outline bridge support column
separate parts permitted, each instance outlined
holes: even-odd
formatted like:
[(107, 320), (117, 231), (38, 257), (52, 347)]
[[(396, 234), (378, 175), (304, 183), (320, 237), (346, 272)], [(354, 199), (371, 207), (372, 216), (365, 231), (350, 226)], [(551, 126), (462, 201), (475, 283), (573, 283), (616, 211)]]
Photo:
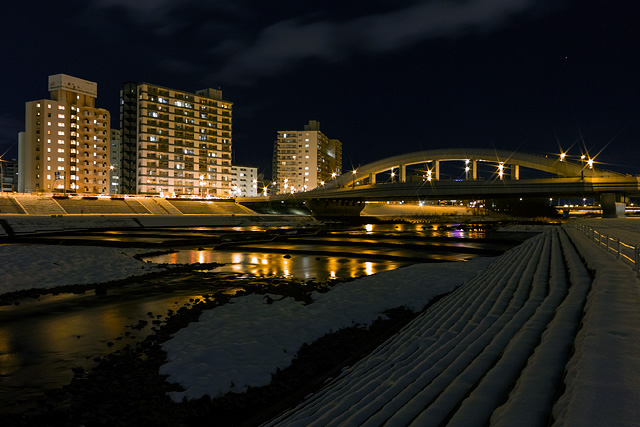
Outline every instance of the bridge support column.
[(519, 165), (517, 164), (516, 163), (513, 167), (514, 174), (514, 178), (515, 180), (519, 180)]
[(439, 181), (439, 172), (440, 168), (439, 167), (440, 162), (441, 161), (437, 160), (435, 162), (434, 172), (435, 172), (434, 176), (436, 181)]
[(399, 182), (401, 183), (405, 183), (406, 181), (406, 165), (400, 165), (399, 168)]
[(614, 193), (600, 193), (600, 203), (603, 211), (602, 218), (625, 218), (625, 207), (624, 198), (622, 195)]
[(370, 175), (369, 173), (369, 184), (376, 184), (376, 175), (375, 173), (371, 173)]
[(473, 160), (472, 163), (472, 177), (474, 181), (477, 180), (477, 160)]

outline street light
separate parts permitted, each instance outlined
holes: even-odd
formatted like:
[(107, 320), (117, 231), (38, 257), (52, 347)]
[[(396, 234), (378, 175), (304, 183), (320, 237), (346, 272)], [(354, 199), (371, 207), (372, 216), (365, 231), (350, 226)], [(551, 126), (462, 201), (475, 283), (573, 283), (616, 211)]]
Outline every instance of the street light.
[(352, 188), (355, 188), (355, 181), (357, 170), (355, 169), (354, 168), (352, 172), (353, 174), (353, 181)]
[(201, 189), (201, 198), (205, 197), (204, 196), (204, 187), (205, 183), (204, 179), (204, 175), (200, 175), (200, 182), (199, 182)]

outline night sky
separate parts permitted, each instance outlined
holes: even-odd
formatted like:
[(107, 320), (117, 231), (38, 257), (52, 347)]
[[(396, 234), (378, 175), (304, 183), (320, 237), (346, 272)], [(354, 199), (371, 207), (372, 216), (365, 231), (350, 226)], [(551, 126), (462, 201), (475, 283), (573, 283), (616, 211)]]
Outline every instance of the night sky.
[(571, 147), (569, 154), (578, 156), (585, 148), (604, 168), (640, 175), (640, 0), (396, 0), (392, 1), (130, 0), (32, 1), (4, 3), (0, 28), (2, 36), (2, 72), (0, 106), (0, 155), (8, 150), (7, 158), (17, 156), (17, 133), (24, 128), (24, 102), (48, 97), (47, 76), (62, 73), (98, 82), (98, 106), (110, 109), (113, 127), (119, 127), (119, 91), (124, 81), (143, 81), (190, 92), (207, 87), (222, 88), (224, 98), (234, 102), (234, 163), (256, 166), (269, 177), (273, 142), (278, 130), (299, 130), (311, 119), (318, 120), (325, 135), (342, 140), (345, 170), (393, 155), (428, 149), (478, 147), (552, 154)]

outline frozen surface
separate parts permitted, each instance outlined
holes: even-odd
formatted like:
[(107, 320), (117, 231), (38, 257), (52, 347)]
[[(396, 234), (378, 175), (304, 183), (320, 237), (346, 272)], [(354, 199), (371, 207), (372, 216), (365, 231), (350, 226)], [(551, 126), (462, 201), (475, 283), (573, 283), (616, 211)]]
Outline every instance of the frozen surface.
[(0, 245), (0, 294), (8, 292), (33, 288), (47, 288), (64, 285), (98, 283), (125, 278), (134, 275), (139, 275), (158, 270), (157, 266), (136, 260), (131, 256), (143, 250), (80, 246), (24, 245)]

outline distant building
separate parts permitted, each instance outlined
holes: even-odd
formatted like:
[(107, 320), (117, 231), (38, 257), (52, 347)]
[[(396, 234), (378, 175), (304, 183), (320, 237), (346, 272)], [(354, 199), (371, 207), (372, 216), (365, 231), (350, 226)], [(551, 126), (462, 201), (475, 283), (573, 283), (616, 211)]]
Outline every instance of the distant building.
[(273, 177), (278, 193), (286, 193), (312, 190), (342, 173), (342, 143), (336, 139), (330, 139), (320, 131), (320, 126), (319, 122), (312, 120), (300, 131), (278, 131), (277, 138), (274, 144), (273, 157)]
[(97, 95), (97, 83), (62, 74), (49, 76), (50, 98), (27, 102), (25, 114), (25, 132), (19, 136), (19, 187), (25, 192), (67, 192), (97, 194), (105, 194), (109, 192), (109, 143), (110, 115), (107, 110), (95, 106)]
[(231, 197), (232, 103), (222, 99), (222, 91), (214, 89), (205, 89), (191, 93), (145, 83), (125, 83), (121, 92), (120, 120), (122, 136), (122, 149), (120, 159), (119, 192), (123, 194), (139, 194), (173, 196), (200, 196)]
[(18, 187), (18, 163), (16, 159), (8, 160), (1, 159), (0, 162), (0, 180), (2, 187), (2, 192), (13, 192), (17, 191)]
[(120, 160), (122, 140), (120, 129), (111, 129), (110, 144), (110, 194), (120, 194), (119, 187)]
[(261, 194), (262, 188), (258, 188), (258, 171), (257, 167), (244, 166), (236, 165), (232, 165), (231, 170), (232, 174), (231, 183), (232, 194), (236, 197), (255, 197)]

